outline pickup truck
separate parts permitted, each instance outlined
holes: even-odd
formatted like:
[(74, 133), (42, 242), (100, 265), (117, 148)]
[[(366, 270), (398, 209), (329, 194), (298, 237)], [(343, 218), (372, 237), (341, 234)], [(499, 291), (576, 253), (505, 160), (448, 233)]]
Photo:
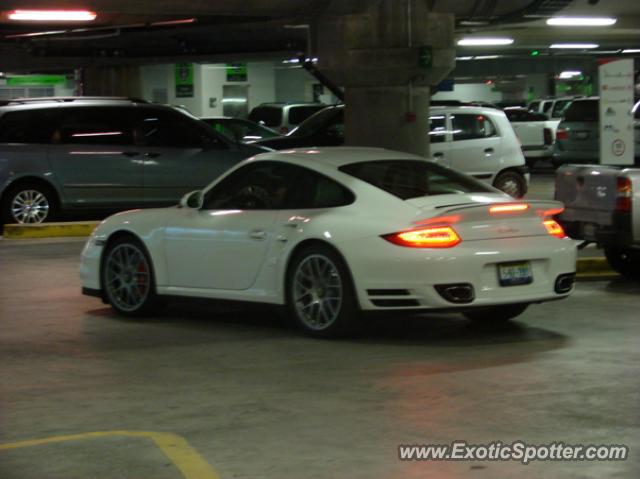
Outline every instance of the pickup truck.
[(559, 167), (556, 174), (555, 199), (565, 203), (565, 209), (556, 218), (570, 237), (588, 242), (594, 242), (604, 249), (605, 255), (612, 268), (625, 276), (635, 279), (640, 279), (640, 169), (598, 165), (569, 165)]
[(510, 107), (506, 107), (504, 111), (521, 143), (521, 147), (528, 166), (533, 167), (536, 162), (541, 159), (550, 158), (553, 151), (553, 144), (557, 129), (560, 119), (547, 119), (546, 115), (542, 113), (529, 112), (526, 108)]

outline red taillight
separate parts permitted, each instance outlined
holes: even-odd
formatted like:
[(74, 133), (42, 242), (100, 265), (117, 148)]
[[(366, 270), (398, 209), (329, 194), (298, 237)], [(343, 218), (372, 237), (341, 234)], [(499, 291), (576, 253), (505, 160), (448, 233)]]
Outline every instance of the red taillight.
[(568, 131), (566, 130), (562, 130), (558, 129), (556, 133), (556, 140), (568, 140), (569, 136)]
[(544, 144), (547, 145), (552, 145), (553, 141), (553, 133), (551, 129), (549, 128), (544, 128), (543, 130), (543, 134)]
[(549, 234), (558, 238), (563, 239), (567, 237), (561, 225), (554, 220), (550, 219), (542, 221)]
[(492, 215), (504, 214), (515, 213), (519, 213), (525, 211), (529, 209), (529, 204), (525, 203), (515, 203), (513, 204), (506, 204), (491, 206), (489, 209), (489, 213)]
[(424, 248), (449, 248), (455, 246), (461, 242), (461, 239), (455, 231), (450, 226), (439, 226), (412, 230), (384, 235), (381, 237), (394, 244), (407, 247)]
[(621, 212), (631, 212), (632, 196), (632, 184), (629, 178), (622, 177), (618, 177), (616, 187), (617, 194), (616, 201), (616, 211)]

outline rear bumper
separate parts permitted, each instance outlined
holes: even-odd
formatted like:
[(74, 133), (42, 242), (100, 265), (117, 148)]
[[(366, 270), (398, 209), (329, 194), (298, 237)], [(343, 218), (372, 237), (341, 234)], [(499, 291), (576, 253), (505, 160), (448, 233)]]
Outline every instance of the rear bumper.
[[(415, 309), (432, 310), (458, 310), (466, 308), (495, 306), (504, 304), (544, 302), (562, 298), (570, 293), (556, 293), (556, 282), (560, 276), (576, 272), (576, 242), (552, 237), (533, 237), (474, 241), (464, 242), (453, 248), (434, 250), (405, 248), (388, 243), (382, 240), (352, 252), (347, 259), (356, 280), (356, 289), (361, 307), (365, 310)], [(498, 264), (524, 261), (530, 262), (533, 280), (530, 284), (514, 286), (501, 286), (498, 275)], [(474, 290), (473, 300), (462, 304), (447, 300), (440, 291), (443, 285), (469, 284)]]
[(560, 217), (556, 219), (562, 226), (568, 236), (572, 238), (586, 241), (590, 241), (605, 245), (618, 246), (628, 246), (633, 244), (633, 237), (631, 228), (632, 220), (629, 214), (620, 213), (613, 215), (612, 224), (608, 225), (604, 225), (593, 222), (583, 221), (568, 221), (564, 220)]
[(523, 155), (527, 158), (545, 158), (550, 157), (553, 153), (553, 145), (526, 146), (526, 145), (522, 147)]
[(566, 164), (570, 163), (585, 164), (598, 164), (600, 161), (599, 151), (591, 150), (562, 150), (555, 148), (552, 155), (553, 162), (556, 164)]

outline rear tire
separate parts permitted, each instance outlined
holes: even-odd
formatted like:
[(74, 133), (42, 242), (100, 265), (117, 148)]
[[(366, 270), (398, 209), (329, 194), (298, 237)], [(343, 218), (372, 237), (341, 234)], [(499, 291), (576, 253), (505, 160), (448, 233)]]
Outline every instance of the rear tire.
[(50, 187), (39, 182), (33, 182), (31, 181), (18, 184), (11, 187), (5, 192), (1, 206), (2, 210), (2, 222), (5, 224), (11, 223), (26, 224), (39, 224), (45, 222), (55, 221), (58, 215), (59, 207), (55, 191)]
[(475, 322), (495, 325), (496, 324), (501, 324), (510, 321), (524, 312), (530, 304), (527, 303), (519, 303), (515, 304), (505, 305), (491, 307), (474, 311), (464, 312), (465, 317)]
[(287, 295), (287, 306), (290, 316), (305, 333), (313, 337), (330, 338), (350, 336), (360, 333), (363, 324), (349, 270), (341, 257), (332, 248), (319, 244), (304, 248), (298, 252), (288, 267), (286, 287)]
[(158, 304), (158, 299), (156, 293), (153, 266), (146, 249), (140, 241), (131, 236), (123, 236), (110, 243), (104, 253), (100, 272), (101, 284), (104, 298), (121, 315), (134, 317), (143, 316), (152, 312)]
[(523, 175), (514, 171), (507, 171), (498, 175), (494, 182), (494, 186), (504, 192), (515, 198), (522, 198), (526, 192), (526, 181)]
[(636, 280), (640, 280), (640, 250), (636, 249), (620, 247), (606, 247), (604, 250), (607, 261), (613, 269), (625, 277)]

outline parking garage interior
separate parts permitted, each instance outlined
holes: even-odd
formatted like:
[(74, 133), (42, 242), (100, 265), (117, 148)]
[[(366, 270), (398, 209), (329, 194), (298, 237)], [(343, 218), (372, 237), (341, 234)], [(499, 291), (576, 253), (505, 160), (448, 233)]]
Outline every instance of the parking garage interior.
[(0, 12), (0, 479), (183, 478), (636, 478), (640, 473), (639, 361), (640, 241), (640, 4), (634, 0), (368, 0), (126, 1), (6, 0)]

